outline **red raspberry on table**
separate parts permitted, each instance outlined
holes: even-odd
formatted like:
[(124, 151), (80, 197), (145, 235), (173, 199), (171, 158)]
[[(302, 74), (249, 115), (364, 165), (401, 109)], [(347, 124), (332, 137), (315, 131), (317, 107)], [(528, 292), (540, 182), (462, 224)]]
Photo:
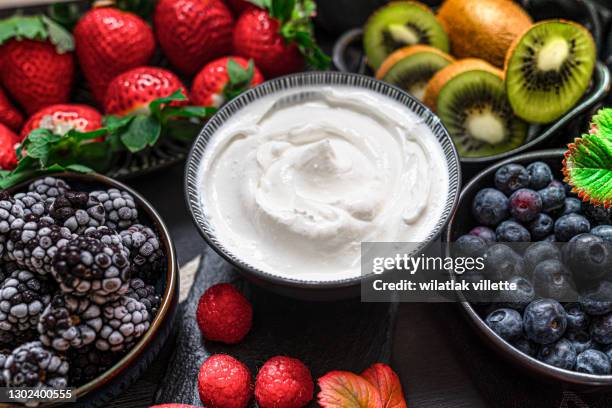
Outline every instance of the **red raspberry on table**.
[(237, 360), (228, 355), (218, 354), (210, 357), (201, 366), (198, 377), (198, 388), (201, 401), (208, 407), (213, 408), (246, 408), (252, 396), (253, 390), (251, 374), (246, 366)]
[(270, 359), (264, 364), (257, 375), (255, 387), (255, 397), (260, 408), (300, 408), (305, 406), (312, 400), (314, 391), (314, 384), (310, 371), (307, 366), (297, 359), (282, 356), (278, 356)]
[(199, 300), (197, 311), (197, 321), (204, 338), (211, 341), (216, 341), (228, 344), (237, 344), (247, 335), (250, 330), (252, 325), (253, 311), (251, 304), (235, 287), (230, 284), (217, 284), (208, 289)]

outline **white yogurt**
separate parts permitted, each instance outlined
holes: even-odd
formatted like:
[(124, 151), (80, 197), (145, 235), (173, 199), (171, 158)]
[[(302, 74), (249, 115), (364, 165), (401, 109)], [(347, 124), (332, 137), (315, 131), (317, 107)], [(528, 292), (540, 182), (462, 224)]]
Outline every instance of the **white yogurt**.
[[(420, 242), (426, 239), (441, 217), (448, 193), (448, 173), (441, 145), (431, 131), (411, 110), (390, 98), (368, 90), (343, 86), (332, 87), (295, 89), (264, 97), (237, 112), (215, 134), (209, 143), (200, 175), (203, 205), (219, 241), (237, 257), (264, 271), (280, 276), (306, 280), (334, 280), (354, 277), (360, 274), (360, 242)], [(305, 91), (316, 92), (310, 100), (289, 104), (273, 104), (283, 97)]]

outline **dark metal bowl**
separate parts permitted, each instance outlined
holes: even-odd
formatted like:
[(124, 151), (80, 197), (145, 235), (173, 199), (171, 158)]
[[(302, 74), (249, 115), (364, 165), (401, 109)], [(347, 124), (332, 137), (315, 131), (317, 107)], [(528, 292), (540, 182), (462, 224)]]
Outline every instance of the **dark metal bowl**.
[[(160, 216), (144, 197), (126, 185), (103, 175), (97, 174), (58, 173), (52, 175), (67, 180), (72, 187), (81, 188), (86, 191), (101, 188), (115, 188), (129, 192), (134, 198), (140, 213), (143, 222), (155, 228), (159, 234), (160, 242), (164, 248), (167, 260), (166, 274), (159, 277), (155, 287), (163, 291), (162, 303), (149, 329), (127, 354), (113, 366), (94, 380), (77, 388), (76, 392), (77, 402), (68, 405), (72, 407), (98, 407), (107, 406), (109, 401), (118, 395), (138, 379), (156, 358), (171, 332), (178, 304), (179, 269), (175, 249), (168, 230)], [(12, 193), (22, 190), (31, 182), (42, 177), (36, 177), (7, 190)], [(57, 404), (47, 404), (40, 407), (59, 405)]]
[[(527, 372), (550, 381), (561, 381), (577, 387), (612, 386), (612, 375), (601, 376), (575, 372), (548, 365), (519, 351), (504, 340), (489, 328), (470, 303), (462, 301), (461, 306), (470, 323), (476, 330), (485, 343), (499, 353), (506, 359)], [(482, 171), (465, 186), (460, 196), (458, 209), (452, 217), (445, 235), (446, 242), (453, 242), (460, 236), (469, 232), (477, 223), (471, 213), (471, 204), (477, 192), (482, 188), (492, 186), (494, 175), (497, 169), (508, 163), (518, 163), (526, 165), (534, 161), (543, 161), (547, 163), (556, 175), (557, 179), (562, 179), (561, 172), (564, 149), (555, 149), (538, 151), (522, 154), (495, 164)]]
[(312, 281), (280, 277), (259, 269), (237, 257), (217, 239), (214, 228), (203, 205), (203, 198), (200, 189), (201, 181), (205, 175), (200, 167), (209, 142), (217, 130), (234, 114), (256, 100), (268, 95), (299, 87), (339, 85), (368, 89), (391, 98), (407, 106), (422, 119), (432, 131), (442, 146), (449, 172), (449, 193), (442, 216), (424, 244), (431, 243), (445, 227), (455, 208), (459, 194), (461, 178), (459, 158), (447, 131), (435, 115), (415, 99), (400, 89), (369, 77), (355, 74), (334, 72), (308, 72), (288, 76), (269, 81), (243, 94), (224, 106), (216, 115), (209, 120), (196, 140), (187, 161), (185, 183), (187, 205), (196, 226), (203, 237), (212, 248), (233, 265), (248, 279), (261, 286), (287, 296), (309, 300), (333, 300), (358, 296), (362, 277), (331, 281)]

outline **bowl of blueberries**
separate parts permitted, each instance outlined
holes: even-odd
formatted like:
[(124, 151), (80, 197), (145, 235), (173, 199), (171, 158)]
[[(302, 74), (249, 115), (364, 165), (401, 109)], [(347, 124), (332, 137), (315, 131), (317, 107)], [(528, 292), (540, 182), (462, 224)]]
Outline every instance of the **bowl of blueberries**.
[(462, 293), (462, 306), (472, 324), (484, 340), (504, 357), (529, 372), (545, 378), (579, 386), (612, 386), (612, 209), (585, 202), (575, 195), (563, 180), (562, 168), (564, 150), (546, 150), (523, 154), (498, 163), (482, 171), (466, 185), (462, 192), (457, 210), (450, 222), (446, 236), (454, 255), (482, 257), (484, 270), (467, 272), (459, 278), (471, 281), (486, 279), (514, 283), (514, 290), (474, 294)]

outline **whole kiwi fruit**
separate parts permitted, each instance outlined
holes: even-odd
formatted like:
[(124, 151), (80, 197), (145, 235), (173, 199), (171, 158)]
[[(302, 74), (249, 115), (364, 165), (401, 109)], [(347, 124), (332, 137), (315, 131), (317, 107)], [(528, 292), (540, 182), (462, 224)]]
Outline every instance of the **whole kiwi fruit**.
[(453, 55), (459, 58), (466, 58), (471, 57), (483, 59), (498, 67), (503, 67), (506, 54), (513, 40), (521, 34), (532, 25), (532, 18), (517, 4), (511, 0), (446, 0), (439, 10), (437, 16), (442, 25), (449, 36)]

